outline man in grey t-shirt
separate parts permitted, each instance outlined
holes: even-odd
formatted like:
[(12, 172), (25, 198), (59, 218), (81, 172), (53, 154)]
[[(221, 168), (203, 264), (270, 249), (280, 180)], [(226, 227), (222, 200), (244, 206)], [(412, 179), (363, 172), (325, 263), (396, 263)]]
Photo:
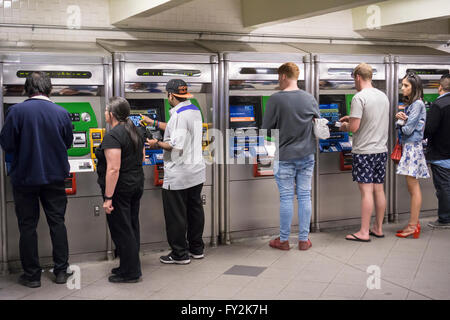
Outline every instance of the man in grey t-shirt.
[(293, 213), (293, 202), (294, 194), (297, 193), (298, 203), (299, 234), (299, 242), (298, 246), (300, 250), (308, 250), (312, 245), (308, 237), (311, 215), (311, 181), (315, 160), (316, 142), (313, 133), (313, 118), (319, 118), (320, 114), (317, 102), (312, 95), (298, 88), (297, 81), (299, 74), (299, 67), (293, 63), (285, 63), (278, 69), (279, 79), (279, 85), (282, 91), (273, 94), (267, 102), (262, 128), (268, 130), (279, 129), (279, 143), (277, 150), (278, 159), (274, 164), (274, 173), (280, 193), (280, 237), (270, 241), (269, 245), (274, 248), (284, 250), (289, 250), (289, 236)]
[[(380, 238), (384, 236), (382, 232), (382, 225), (386, 207), (386, 200), (384, 190), (384, 184), (386, 168), (389, 119), (389, 100), (385, 94), (372, 86), (372, 66), (363, 63), (354, 68), (353, 75), (356, 88), (358, 92), (352, 99), (350, 116), (346, 116), (340, 119), (343, 123), (340, 130), (353, 132), (353, 143), (352, 147), (353, 159), (353, 167), (352, 171), (353, 181), (357, 181), (361, 194), (361, 227), (359, 232), (345, 236), (347, 240), (370, 242), (370, 235)], [(373, 209), (375, 202), (376, 217), (374, 225), (370, 230), (370, 221)]]

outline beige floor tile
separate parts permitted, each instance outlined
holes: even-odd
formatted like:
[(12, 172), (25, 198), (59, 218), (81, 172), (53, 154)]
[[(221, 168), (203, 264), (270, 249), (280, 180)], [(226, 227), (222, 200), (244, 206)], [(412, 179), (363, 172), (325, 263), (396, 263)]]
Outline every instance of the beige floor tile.
[(415, 293), (416, 292), (409, 291), (409, 293), (407, 297), (407, 300), (432, 300), (431, 298)]
[(75, 292), (72, 290), (68, 289), (66, 285), (62, 284), (54, 284), (49, 286), (48, 286), (37, 291), (29, 295), (25, 296), (22, 300), (58, 300), (70, 295)]
[(285, 288), (290, 282), (290, 280), (286, 279), (263, 278), (258, 277), (250, 282), (245, 286), (245, 289), (253, 290), (257, 290), (261, 292), (266, 292), (274, 294), (279, 292)]
[(406, 300), (409, 290), (392, 284), (381, 280), (381, 288), (377, 289), (367, 290), (362, 299), (365, 300)]
[(304, 280), (292, 280), (294, 281), (290, 281), (288, 285), (282, 290), (284, 291), (295, 292), (307, 293), (311, 294), (312, 298), (310, 299), (315, 299), (320, 296), (323, 292), (329, 285), (329, 283), (325, 282), (312, 281)]
[(258, 278), (264, 278), (284, 280), (290, 280), (294, 278), (302, 269), (301, 267), (289, 269), (285, 269), (277, 268), (270, 266), (259, 275)]
[(210, 284), (200, 290), (197, 295), (199, 296), (203, 296), (220, 299), (230, 299), (238, 293), (242, 288), (243, 287), (239, 287), (228, 285), (222, 285)]
[(246, 286), (256, 278), (254, 277), (247, 276), (233, 275), (223, 274), (210, 282), (211, 285), (228, 286), (233, 286), (237, 288), (242, 288)]
[(351, 284), (345, 284), (331, 283), (325, 290), (322, 294), (322, 296), (334, 296), (353, 299), (361, 299), (365, 292), (367, 288), (366, 284), (361, 284), (357, 285)]

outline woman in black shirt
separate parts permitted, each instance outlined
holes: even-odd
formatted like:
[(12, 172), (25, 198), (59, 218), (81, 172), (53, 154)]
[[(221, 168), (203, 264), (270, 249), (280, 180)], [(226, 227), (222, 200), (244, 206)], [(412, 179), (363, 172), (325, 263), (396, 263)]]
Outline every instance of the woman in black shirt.
[(107, 220), (111, 235), (120, 259), (120, 267), (112, 269), (113, 275), (109, 277), (109, 282), (135, 282), (139, 281), (141, 274), (139, 255), (140, 242), (139, 223), (139, 213), (140, 199), (143, 193), (144, 176), (142, 165), (145, 153), (143, 138), (138, 132), (129, 117), (130, 113), (130, 106), (126, 99), (119, 97), (111, 97), (105, 111), (105, 119), (112, 129), (106, 134), (100, 146), (96, 149), (98, 180), (104, 199), (103, 207), (107, 215)]

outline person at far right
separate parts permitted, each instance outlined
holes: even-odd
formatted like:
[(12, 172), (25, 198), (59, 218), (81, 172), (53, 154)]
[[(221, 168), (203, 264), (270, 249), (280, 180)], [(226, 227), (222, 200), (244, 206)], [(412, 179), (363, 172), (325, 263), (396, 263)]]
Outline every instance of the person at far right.
[(435, 228), (450, 228), (450, 135), (450, 74), (446, 74), (441, 77), (438, 92), (440, 96), (432, 104), (427, 114), (427, 119), (424, 136), (428, 140), (426, 158), (431, 167), (433, 177), (433, 181), (436, 191), (436, 195), (438, 199), (438, 220), (428, 223), (428, 226)]
[(409, 193), (411, 197), (410, 207), (410, 217), (408, 225), (401, 230), (397, 231), (396, 236), (402, 238), (412, 236), (417, 239), (420, 235), (421, 227), (419, 222), (419, 218), (422, 202), (422, 195), (419, 182), (419, 178), (430, 178), (430, 176), (424, 154), (422, 142), (424, 137), (424, 133), (426, 118), (426, 108), (423, 99), (423, 88), (421, 80), (415, 73), (408, 72), (402, 80), (402, 90), (405, 107), (404, 111), (396, 113), (396, 128), (398, 129), (399, 139), (402, 145), (402, 156), (397, 167), (396, 174), (405, 176)]

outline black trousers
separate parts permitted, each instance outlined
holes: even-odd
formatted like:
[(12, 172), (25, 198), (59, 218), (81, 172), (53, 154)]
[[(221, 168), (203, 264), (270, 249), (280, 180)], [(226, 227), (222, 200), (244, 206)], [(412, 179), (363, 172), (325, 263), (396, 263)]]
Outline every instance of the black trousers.
[(204, 224), (204, 212), (201, 197), (201, 192), (203, 184), (198, 185), (184, 190), (169, 190), (163, 189), (162, 191), (167, 238), (172, 251), (171, 255), (175, 259), (180, 260), (189, 258), (189, 251), (195, 254), (202, 254), (204, 249), (204, 243), (202, 239)]
[(29, 187), (13, 187), (13, 192), (15, 204), (15, 209), (19, 227), (20, 235), (19, 245), (21, 262), (24, 272), (26, 278), (33, 281), (40, 280), (42, 270), (39, 261), (37, 232), (36, 231), (40, 215), (39, 199), (40, 200), (45, 213), (50, 230), (50, 234), (53, 248), (54, 274), (57, 274), (66, 270), (69, 266), (68, 259), (69, 254), (67, 232), (65, 225), (65, 214), (67, 203), (67, 199), (64, 182), (61, 182), (45, 185)]
[(139, 216), (140, 202), (143, 192), (143, 185), (127, 192), (115, 192), (113, 197), (112, 204), (114, 209), (111, 213), (106, 215), (112, 239), (116, 247), (116, 251), (120, 259), (119, 274), (126, 278), (137, 278), (142, 275), (139, 255), (140, 245), (140, 233)]
[(437, 165), (431, 164), (431, 166), (433, 177), (433, 181), (436, 191), (436, 195), (438, 199), (438, 212), (439, 222), (444, 223), (450, 223), (450, 170)]

